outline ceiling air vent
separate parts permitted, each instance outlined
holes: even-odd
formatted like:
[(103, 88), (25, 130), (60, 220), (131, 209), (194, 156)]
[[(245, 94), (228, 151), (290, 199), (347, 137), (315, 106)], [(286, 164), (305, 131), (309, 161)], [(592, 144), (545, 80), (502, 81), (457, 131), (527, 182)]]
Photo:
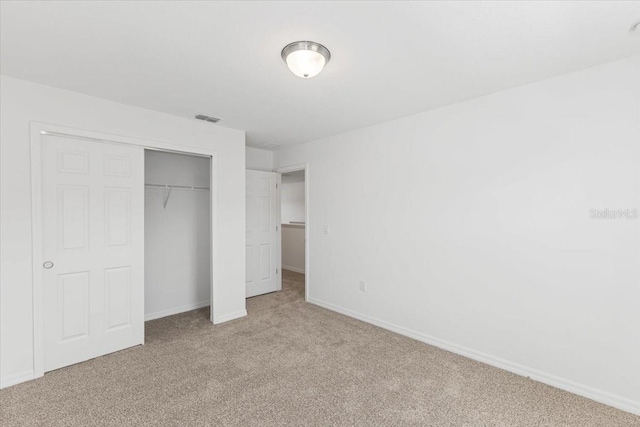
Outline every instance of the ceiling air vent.
[(209, 116), (201, 114), (197, 114), (195, 117), (196, 119), (210, 122), (215, 123), (219, 122), (222, 119), (211, 116)]

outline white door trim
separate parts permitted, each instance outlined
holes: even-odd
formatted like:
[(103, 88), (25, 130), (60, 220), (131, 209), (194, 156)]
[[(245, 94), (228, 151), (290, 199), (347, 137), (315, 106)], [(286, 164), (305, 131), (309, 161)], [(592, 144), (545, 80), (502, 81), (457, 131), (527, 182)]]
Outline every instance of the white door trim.
[(294, 165), (277, 168), (273, 171), (283, 174), (284, 173), (299, 171), (303, 170), (305, 173), (305, 188), (304, 186), (305, 194), (305, 301), (308, 302), (310, 293), (310, 276), (311, 272), (310, 255), (310, 227), (309, 214), (310, 210), (309, 195), (310, 180), (309, 175), (309, 163), (302, 163)]
[(211, 252), (212, 260), (211, 264), (210, 285), (211, 310), (210, 321), (215, 324), (226, 321), (217, 316), (217, 284), (216, 269), (218, 235), (217, 228), (217, 192), (218, 179), (217, 151), (209, 149), (180, 144), (152, 141), (72, 128), (63, 126), (31, 121), (30, 126), (31, 184), (32, 248), (32, 278), (33, 286), (32, 290), (33, 318), (33, 354), (34, 378), (42, 377), (44, 372), (43, 284), (42, 275), (43, 252), (42, 203), (42, 167), (41, 148), (43, 135), (55, 135), (98, 142), (138, 146), (147, 149), (175, 152), (202, 156), (210, 158), (211, 174), (210, 172)]

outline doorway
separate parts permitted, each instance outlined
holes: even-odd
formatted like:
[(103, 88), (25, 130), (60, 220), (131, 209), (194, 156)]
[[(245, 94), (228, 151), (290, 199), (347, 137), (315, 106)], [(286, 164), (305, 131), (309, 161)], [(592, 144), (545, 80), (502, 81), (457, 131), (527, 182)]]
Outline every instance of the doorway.
[(281, 195), (280, 212), (282, 232), (281, 243), (281, 262), (283, 273), (283, 283), (295, 287), (302, 286), (304, 290), (304, 298), (307, 302), (309, 298), (309, 199), (308, 166), (304, 164), (276, 169), (281, 175)]
[(304, 170), (301, 170), (282, 174), (281, 203), (282, 237), (282, 269), (305, 275), (305, 217), (305, 177)]

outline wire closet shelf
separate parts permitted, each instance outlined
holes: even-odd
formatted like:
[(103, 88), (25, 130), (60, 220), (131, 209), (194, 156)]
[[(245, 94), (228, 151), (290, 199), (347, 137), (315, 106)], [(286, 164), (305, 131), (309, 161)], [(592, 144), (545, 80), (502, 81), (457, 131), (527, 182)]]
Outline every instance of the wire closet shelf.
[(167, 194), (164, 200), (163, 206), (165, 210), (172, 190), (191, 190), (189, 191), (198, 190), (203, 190), (207, 191), (211, 189), (209, 187), (191, 186), (176, 185), (164, 184), (145, 184), (145, 187), (150, 188), (160, 189), (164, 189), (168, 190)]

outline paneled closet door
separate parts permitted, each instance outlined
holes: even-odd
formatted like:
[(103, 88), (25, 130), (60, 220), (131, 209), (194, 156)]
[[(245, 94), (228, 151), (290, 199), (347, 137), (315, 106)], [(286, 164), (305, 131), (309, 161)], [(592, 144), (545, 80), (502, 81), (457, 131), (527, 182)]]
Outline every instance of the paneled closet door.
[(281, 286), (280, 253), (279, 195), (280, 173), (246, 170), (246, 297), (250, 297), (280, 290)]
[(45, 135), (42, 145), (43, 231), (44, 262), (43, 267), (43, 288), (45, 372), (144, 343), (144, 161), (143, 148)]

